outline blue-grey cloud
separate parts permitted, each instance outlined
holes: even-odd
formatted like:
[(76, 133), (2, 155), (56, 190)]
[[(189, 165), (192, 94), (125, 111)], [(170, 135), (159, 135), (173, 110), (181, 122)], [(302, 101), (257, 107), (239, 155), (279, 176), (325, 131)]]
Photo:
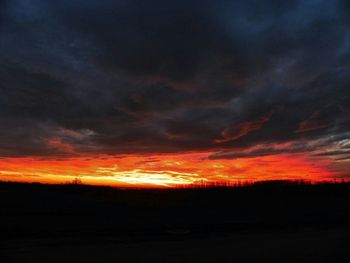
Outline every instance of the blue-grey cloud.
[[(192, 0), (187, 1), (133, 0), (104, 1), (0, 0), (0, 119), (1, 123), (0, 156), (60, 154), (46, 143), (49, 138), (60, 138), (60, 142), (72, 145), (77, 153), (93, 152), (110, 153), (171, 152), (210, 150), (250, 149), (253, 145), (322, 140), (344, 134), (350, 129), (350, 75), (350, 8), (348, 1), (302, 0), (279, 1), (271, 0), (226, 1)], [(247, 132), (243, 128), (263, 117), (270, 116), (264, 122)], [(71, 134), (84, 134), (88, 131), (88, 136), (66, 136), (62, 130)], [(251, 154), (263, 154), (270, 149), (264, 149)], [(230, 138), (225, 138), (225, 131), (231, 131)], [(287, 151), (303, 151), (297, 147)]]

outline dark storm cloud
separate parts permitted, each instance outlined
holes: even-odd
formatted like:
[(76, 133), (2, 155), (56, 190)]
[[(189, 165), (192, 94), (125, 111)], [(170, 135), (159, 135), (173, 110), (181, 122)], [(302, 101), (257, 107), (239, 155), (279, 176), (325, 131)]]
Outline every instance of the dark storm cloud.
[[(91, 152), (112, 153), (172, 152), (208, 150), (230, 152), (223, 157), (255, 156), (284, 152), (316, 151), (330, 147), (337, 153), (335, 142), (346, 139), (350, 124), (350, 34), (349, 5), (347, 1), (312, 0), (308, 1), (223, 1), (190, 1), (130, 0), (108, 1), (77, 0), (73, 1), (8, 0), (0, 2), (0, 117), (1, 121), (0, 154), (6, 156), (75, 154)], [(301, 146), (300, 142), (318, 141), (328, 142), (321, 146)], [(290, 143), (290, 148), (280, 149), (269, 145)], [(261, 148), (252, 150), (255, 145), (266, 145)], [(346, 138), (328, 140), (341, 136)]]

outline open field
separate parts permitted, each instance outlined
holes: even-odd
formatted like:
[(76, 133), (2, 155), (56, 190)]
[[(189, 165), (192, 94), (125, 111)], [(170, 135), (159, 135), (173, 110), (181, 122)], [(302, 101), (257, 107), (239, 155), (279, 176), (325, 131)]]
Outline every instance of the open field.
[(294, 182), (267, 182), (232, 188), (218, 187), (199, 189), (120, 189), (79, 185), (50, 185), (7, 183), (0, 183), (0, 262), (175, 262), (350, 262), (350, 183), (312, 185)]

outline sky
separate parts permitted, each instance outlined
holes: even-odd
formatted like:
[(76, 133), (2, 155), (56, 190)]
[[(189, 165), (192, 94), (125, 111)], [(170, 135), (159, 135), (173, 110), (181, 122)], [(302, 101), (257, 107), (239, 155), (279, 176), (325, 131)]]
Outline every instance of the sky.
[(350, 5), (348, 0), (231, 0), (168, 0), (0, 0), (0, 180), (55, 183), (68, 182), (78, 176), (84, 183), (129, 186), (169, 186), (207, 182), (228, 182), (288, 179), (318, 181), (350, 178)]

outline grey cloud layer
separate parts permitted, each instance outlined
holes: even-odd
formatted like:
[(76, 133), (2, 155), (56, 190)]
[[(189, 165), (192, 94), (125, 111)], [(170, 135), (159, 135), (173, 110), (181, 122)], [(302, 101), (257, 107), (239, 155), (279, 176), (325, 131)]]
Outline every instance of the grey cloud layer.
[[(249, 149), (255, 145), (321, 140), (346, 135), (350, 125), (350, 7), (347, 1), (312, 0), (308, 1), (223, 1), (162, 1), (158, 0), (90, 1), (77, 0), (73, 1), (8, 0), (0, 2), (0, 121), (1, 125), (0, 156), (53, 155), (60, 154), (60, 149), (53, 149), (46, 142), (51, 138), (59, 138), (62, 143), (72, 145), (75, 153), (99, 152), (104, 153), (176, 152), (184, 151)], [(267, 115), (269, 119), (256, 126), (248, 126)], [(225, 130), (232, 133), (230, 139), (222, 137)], [(71, 134), (86, 134), (79, 137)]]

